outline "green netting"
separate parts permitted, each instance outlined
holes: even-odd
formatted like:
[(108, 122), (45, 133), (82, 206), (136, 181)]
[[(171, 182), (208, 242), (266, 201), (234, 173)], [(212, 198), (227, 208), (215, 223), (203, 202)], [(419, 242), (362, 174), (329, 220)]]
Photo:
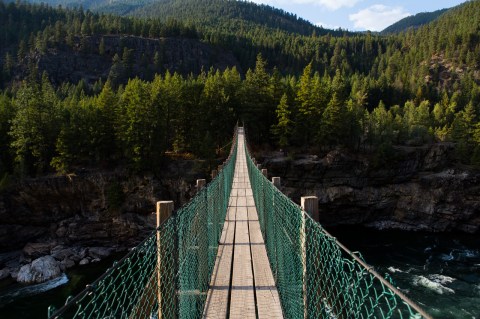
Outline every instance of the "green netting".
[(51, 306), (48, 312), (49, 318), (152, 318), (197, 318), (201, 318), (206, 299), (209, 282), (214, 266), (220, 237), (226, 214), (234, 173), (237, 151), (236, 129), (229, 157), (224, 167), (214, 179), (205, 187), (187, 204), (176, 212), (145, 240), (76, 297), (67, 299), (65, 305), (57, 311)]
[(259, 217), (259, 221), (271, 267), (279, 293), (285, 318), (421, 318), (429, 316), (372, 269), (359, 257), (349, 251), (339, 243), (297, 205), (278, 190), (257, 168), (249, 155), (247, 155), (247, 164), (254, 197)]
[[(214, 267), (219, 241), (225, 218), (234, 174), (237, 146), (235, 135), (229, 158), (224, 168), (215, 179), (187, 204), (169, 218), (150, 236), (79, 295), (68, 299), (64, 307), (57, 311), (49, 307), (49, 318), (201, 318), (205, 304), (209, 281)], [(405, 297), (386, 280), (373, 271), (361, 258), (347, 250), (295, 204), (270, 183), (255, 166), (250, 156), (247, 156), (247, 164), (260, 224), (273, 274), (278, 288), (284, 316), (288, 318), (420, 318), (429, 316)]]

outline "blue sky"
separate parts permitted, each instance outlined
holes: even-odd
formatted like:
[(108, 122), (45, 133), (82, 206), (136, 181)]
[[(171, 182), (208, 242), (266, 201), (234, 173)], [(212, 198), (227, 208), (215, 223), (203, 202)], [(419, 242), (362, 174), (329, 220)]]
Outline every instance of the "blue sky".
[(460, 4), (466, 0), (249, 0), (253, 2), (266, 4), (294, 13), (303, 18), (323, 27), (335, 29), (339, 27), (354, 31), (361, 31), (366, 30), (379, 31), (404, 17), (421, 12), (433, 11), (444, 8), (448, 8)]

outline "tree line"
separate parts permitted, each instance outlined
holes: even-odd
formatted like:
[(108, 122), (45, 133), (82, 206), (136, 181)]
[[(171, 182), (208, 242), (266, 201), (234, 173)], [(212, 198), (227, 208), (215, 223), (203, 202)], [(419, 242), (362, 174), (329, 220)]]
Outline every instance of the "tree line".
[[(472, 1), (448, 12), (434, 22), (416, 30), (386, 37), (372, 34), (317, 34), (314, 28), (309, 35), (289, 31), (247, 24), (238, 19), (220, 20), (217, 25), (197, 22), (195, 16), (189, 21), (123, 17), (20, 3), (5, 4), (0, 0), (1, 55), (3, 90), (0, 94), (0, 178), (6, 174), (32, 176), (54, 171), (65, 173), (80, 167), (111, 167), (125, 165), (136, 171), (156, 170), (167, 152), (187, 153), (202, 158), (211, 157), (229, 141), (232, 128), (237, 120), (246, 122), (251, 142), (293, 150), (321, 151), (340, 146), (370, 152), (380, 159), (388, 160), (394, 145), (418, 145), (441, 141), (455, 142), (458, 161), (478, 165), (480, 156), (480, 91), (478, 70), (480, 53), (480, 1)], [(160, 36), (197, 37), (212, 44), (230, 46), (240, 61), (244, 73), (234, 68), (203, 71), (198, 74), (182, 75), (166, 71), (148, 78), (139, 78), (132, 71), (132, 55), (128, 48), (114, 55), (110, 75), (93, 83), (60, 83), (34, 65), (29, 66), (27, 74), (14, 73), (15, 69), (28, 56), (72, 45), (71, 37), (81, 39), (90, 35), (109, 35), (114, 33), (155, 38)], [(94, 51), (102, 54), (102, 42)], [(287, 24), (294, 23), (294, 17), (288, 17)]]
[(427, 100), (409, 100), (401, 105), (386, 106), (382, 101), (370, 111), (367, 107), (368, 84), (344, 77), (339, 70), (334, 76), (322, 75), (314, 71), (310, 63), (300, 77), (282, 76), (278, 71), (268, 72), (265, 60), (259, 55), (255, 68), (247, 71), (244, 79), (234, 67), (221, 71), (212, 69), (197, 76), (183, 76), (175, 74), (156, 75), (153, 81), (146, 81), (136, 78), (130, 79), (126, 85), (114, 89), (108, 80), (98, 92), (88, 92), (80, 85), (65, 84), (56, 89), (45, 74), (35, 80), (24, 81), (15, 92), (4, 92), (0, 97), (0, 172), (29, 176), (55, 171), (65, 173), (80, 167), (111, 167), (125, 165), (138, 172), (158, 170), (166, 152), (188, 153), (201, 158), (212, 158), (222, 146), (229, 142), (232, 128), (238, 120), (246, 122), (251, 142), (257, 144), (268, 143), (287, 150), (311, 149), (319, 151), (341, 146), (354, 150), (370, 151), (387, 160), (393, 145), (420, 145), (437, 141), (451, 141), (457, 143), (458, 159), (465, 163), (480, 164), (480, 126), (478, 113), (474, 104), (459, 105), (458, 97), (444, 93), (442, 100), (434, 104)]

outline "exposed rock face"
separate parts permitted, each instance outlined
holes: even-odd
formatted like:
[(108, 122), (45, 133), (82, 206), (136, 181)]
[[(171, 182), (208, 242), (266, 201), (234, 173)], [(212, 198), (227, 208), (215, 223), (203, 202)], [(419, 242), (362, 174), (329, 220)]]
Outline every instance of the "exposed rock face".
[(24, 256), (27, 258), (31, 259), (35, 259), (45, 255), (49, 254), (52, 244), (50, 243), (28, 243), (23, 249)]
[[(0, 193), (0, 279), (10, 276), (24, 283), (41, 282), (57, 275), (57, 269), (63, 271), (76, 265), (83, 265), (103, 259), (115, 252), (124, 251), (140, 242), (153, 230), (156, 222), (153, 212), (156, 200), (165, 199), (173, 199), (177, 208), (183, 205), (195, 192), (194, 179), (205, 177), (201, 169), (202, 164), (197, 161), (178, 160), (165, 163), (163, 176), (156, 178), (152, 176), (133, 176), (124, 171), (81, 172), (67, 176), (52, 176), (18, 181), (6, 191)], [(111, 192), (121, 193), (122, 196), (111, 196)]]
[(59, 263), (51, 256), (47, 255), (34, 260), (32, 263), (22, 266), (19, 271), (17, 275), (17, 281), (21, 283), (39, 283), (55, 278), (61, 274)]
[(283, 191), (297, 203), (301, 196), (314, 195), (319, 197), (320, 221), (323, 225), (361, 224), (381, 229), (421, 230), (438, 232), (443, 231), (460, 231), (470, 233), (480, 232), (480, 172), (466, 169), (448, 167), (452, 144), (436, 144), (428, 147), (418, 147), (400, 148), (396, 150), (401, 158), (380, 167), (373, 167), (371, 160), (366, 157), (338, 151), (329, 152), (325, 157), (305, 156), (292, 159), (277, 154), (265, 158), (264, 164), (268, 169), (269, 175), (282, 177)]
[[(144, 238), (155, 227), (155, 217), (152, 213), (157, 199), (173, 199), (177, 208), (185, 203), (195, 192), (194, 180), (203, 176), (198, 169), (199, 164), (194, 161), (177, 161), (165, 165), (165, 175), (159, 178), (151, 176), (130, 176), (125, 171), (95, 172), (80, 172), (75, 175), (65, 176), (53, 176), (23, 180), (14, 185), (7, 191), (0, 194), (0, 252), (23, 248), (25, 257), (31, 260), (46, 254), (53, 248), (58, 245), (69, 247), (75, 246), (106, 247), (120, 246), (131, 247)], [(121, 193), (122, 202), (113, 202), (111, 191)], [(53, 249), (52, 254), (59, 253)]]

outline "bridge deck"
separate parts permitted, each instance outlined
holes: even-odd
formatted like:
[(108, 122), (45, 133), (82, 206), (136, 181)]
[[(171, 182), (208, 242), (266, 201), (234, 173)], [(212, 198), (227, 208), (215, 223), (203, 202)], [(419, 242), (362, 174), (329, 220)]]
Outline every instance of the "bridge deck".
[(238, 149), (234, 180), (228, 208), (227, 215), (222, 234), (210, 287), (204, 312), (204, 318), (258, 318), (283, 318), (279, 296), (270, 267), (259, 223), (249, 179), (244, 148), (244, 134), (240, 128), (238, 135)]

